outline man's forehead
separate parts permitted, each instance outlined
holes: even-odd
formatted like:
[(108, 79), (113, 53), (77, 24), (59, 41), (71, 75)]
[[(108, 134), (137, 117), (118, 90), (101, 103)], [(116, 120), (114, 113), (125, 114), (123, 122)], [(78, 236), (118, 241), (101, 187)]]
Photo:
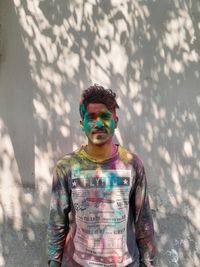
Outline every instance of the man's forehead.
[(108, 109), (105, 104), (101, 103), (89, 103), (87, 106), (87, 112), (90, 113), (100, 113), (104, 112), (111, 113)]

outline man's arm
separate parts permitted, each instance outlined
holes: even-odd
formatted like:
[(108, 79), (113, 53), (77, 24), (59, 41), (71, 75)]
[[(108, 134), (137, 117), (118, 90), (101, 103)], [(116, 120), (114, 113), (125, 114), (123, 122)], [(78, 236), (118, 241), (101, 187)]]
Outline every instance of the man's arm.
[(147, 182), (144, 168), (142, 163), (139, 159), (136, 169), (136, 179), (134, 193), (132, 201), (133, 201), (133, 211), (134, 213), (135, 225), (136, 241), (138, 246), (140, 257), (140, 267), (154, 267), (154, 262), (155, 254), (156, 250), (154, 240), (154, 230), (152, 216), (150, 208), (147, 190)]
[(66, 178), (61, 168), (62, 167), (57, 166), (54, 173), (53, 180), (51, 198), (49, 217), (47, 233), (48, 253), (48, 263), (50, 267), (61, 267), (62, 258), (64, 247), (66, 236), (68, 232), (68, 214), (70, 205), (68, 189)]
[(48, 267), (61, 267), (61, 264), (58, 262), (54, 261), (50, 261), (48, 265)]

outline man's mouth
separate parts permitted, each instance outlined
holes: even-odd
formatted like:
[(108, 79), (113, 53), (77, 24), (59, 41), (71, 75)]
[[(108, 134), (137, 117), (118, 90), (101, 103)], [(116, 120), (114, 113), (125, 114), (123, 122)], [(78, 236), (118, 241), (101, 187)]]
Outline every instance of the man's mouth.
[(99, 130), (95, 130), (91, 133), (94, 134), (105, 134), (106, 132), (106, 130), (104, 129), (97, 129)]

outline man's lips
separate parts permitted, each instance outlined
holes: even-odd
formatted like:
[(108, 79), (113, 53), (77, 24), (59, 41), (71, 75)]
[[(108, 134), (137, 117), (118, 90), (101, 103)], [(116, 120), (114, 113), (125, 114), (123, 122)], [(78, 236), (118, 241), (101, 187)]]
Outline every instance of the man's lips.
[(91, 134), (105, 134), (105, 132), (103, 131), (96, 131)]
[(91, 133), (93, 134), (103, 134), (107, 133), (106, 130), (96, 130)]

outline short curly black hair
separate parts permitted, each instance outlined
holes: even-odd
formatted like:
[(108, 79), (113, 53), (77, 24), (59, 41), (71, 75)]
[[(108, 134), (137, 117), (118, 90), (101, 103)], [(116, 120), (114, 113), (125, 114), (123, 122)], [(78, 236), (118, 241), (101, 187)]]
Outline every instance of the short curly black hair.
[(110, 89), (105, 89), (104, 87), (97, 84), (94, 84), (83, 91), (79, 107), (79, 111), (82, 118), (83, 118), (85, 113), (87, 109), (87, 105), (90, 103), (100, 103), (104, 104), (107, 108), (107, 109), (111, 111), (115, 111), (119, 106), (116, 100), (116, 94)]

